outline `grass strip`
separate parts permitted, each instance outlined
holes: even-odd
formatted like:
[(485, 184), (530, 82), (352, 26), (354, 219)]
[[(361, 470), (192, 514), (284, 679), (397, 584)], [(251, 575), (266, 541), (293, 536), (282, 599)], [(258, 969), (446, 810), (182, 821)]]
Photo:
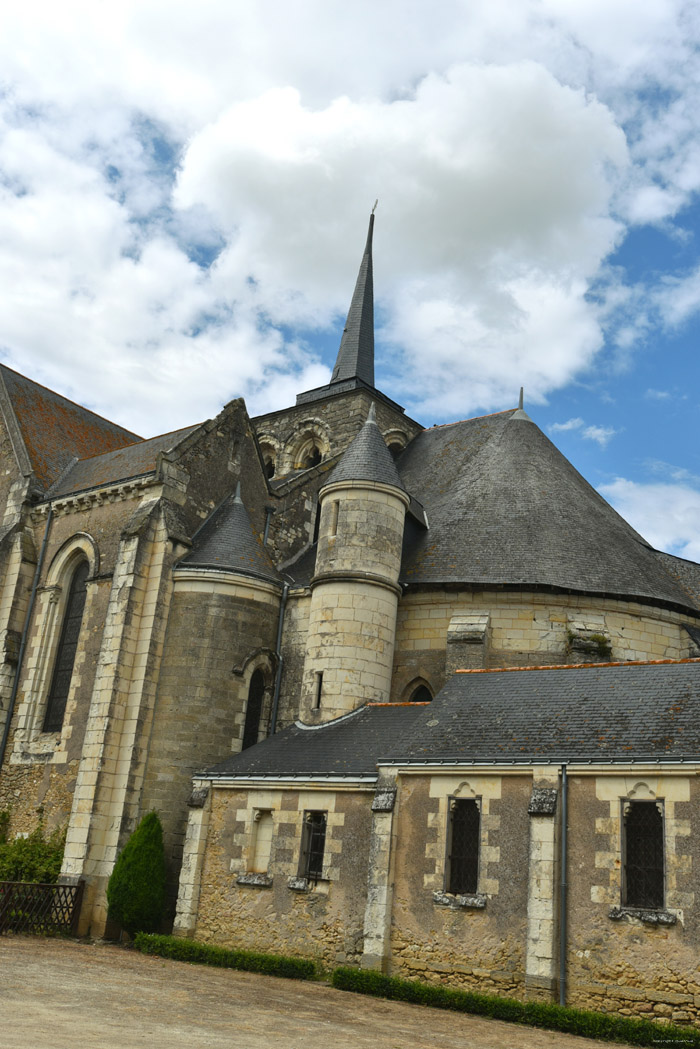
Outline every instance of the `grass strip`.
[(700, 1048), (700, 1031), (695, 1028), (655, 1023), (651, 1021), (565, 1007), (550, 1003), (526, 1002), (387, 976), (375, 971), (341, 967), (334, 970), (331, 978), (333, 986), (339, 989), (400, 1001), (446, 1009), (613, 1042), (623, 1042), (634, 1046)]
[(297, 979), (314, 979), (317, 975), (317, 966), (313, 960), (250, 951), (239, 949), (230, 949), (182, 938), (156, 934), (137, 933), (134, 939), (134, 944), (141, 952), (175, 960)]

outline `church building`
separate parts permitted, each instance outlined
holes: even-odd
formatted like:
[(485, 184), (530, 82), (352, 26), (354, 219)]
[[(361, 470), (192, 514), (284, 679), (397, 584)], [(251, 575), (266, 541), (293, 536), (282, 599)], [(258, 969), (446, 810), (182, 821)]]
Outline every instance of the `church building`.
[(425, 429), (374, 384), (373, 217), (330, 384), (298, 394), (294, 406), (253, 419), (236, 399), (215, 418), (146, 441), (0, 364), (0, 809), (9, 811), (11, 834), (68, 826), (62, 878), (85, 881), (80, 931), (109, 936), (105, 889), (117, 855), (141, 816), (154, 809), (163, 822), (170, 888), (169, 923), (177, 934), (221, 944), (302, 955), (516, 997), (561, 998), (574, 1005), (690, 1022), (700, 1022), (700, 789), (700, 565), (654, 550), (576, 471), (520, 405), (495, 414)]

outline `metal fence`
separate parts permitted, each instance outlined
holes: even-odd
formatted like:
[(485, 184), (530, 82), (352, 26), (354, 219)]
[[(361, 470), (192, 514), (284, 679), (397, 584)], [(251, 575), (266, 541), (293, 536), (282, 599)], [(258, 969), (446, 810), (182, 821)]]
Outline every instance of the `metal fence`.
[(8, 931), (41, 934), (62, 932), (76, 934), (84, 884), (82, 880), (77, 885), (18, 882), (0, 882), (0, 933)]

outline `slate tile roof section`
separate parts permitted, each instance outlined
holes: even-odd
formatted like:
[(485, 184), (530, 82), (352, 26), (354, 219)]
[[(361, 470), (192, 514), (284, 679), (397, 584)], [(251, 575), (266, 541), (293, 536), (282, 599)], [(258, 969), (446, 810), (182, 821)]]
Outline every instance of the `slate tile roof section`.
[(52, 485), (72, 460), (107, 452), (141, 441), (139, 436), (82, 407), (5, 366), (0, 364), (0, 395), (5, 410), (12, 413), (13, 419), (7, 419), (8, 428), (14, 429), (22, 443), (32, 469), (40, 485), (46, 490)]
[(375, 408), (372, 403), (365, 424), (346, 450), (326, 481), (326, 485), (344, 481), (367, 481), (391, 485), (403, 491), (404, 488), (395, 463), (387, 447), (376, 422)]
[(72, 465), (57, 481), (47, 494), (52, 498), (64, 497), (83, 491), (121, 482), (155, 472), (158, 454), (170, 451), (198, 427), (191, 426), (107, 453), (80, 460)]
[(480, 672), (457, 672), (414, 724), (405, 732), (391, 755), (391, 762), (509, 762), (556, 761), (626, 762), (700, 760), (700, 660), (676, 663), (597, 665)]
[(459, 583), (494, 586), (543, 587), (640, 599), (697, 611), (700, 605), (671, 577), (653, 549), (592, 488), (524, 412), (509, 411), (423, 431), (410, 444), (396, 463), (406, 490), (422, 502), (430, 525), (427, 533), (407, 525), (401, 580), (408, 583)]
[(339, 775), (346, 776), (375, 774), (378, 758), (389, 749), (398, 732), (410, 727), (420, 716), (425, 708), (422, 704), (388, 704), (384, 705), (368, 705), (350, 714), (318, 727), (308, 728), (296, 724), (208, 770), (205, 775), (215, 777), (246, 776), (270, 776)]
[(253, 529), (248, 513), (240, 497), (240, 486), (237, 486), (236, 493), (223, 502), (211, 515), (194, 536), (192, 550), (178, 563), (182, 566), (230, 571), (281, 585), (281, 578), (274, 565), (268, 552)]
[(331, 379), (331, 384), (355, 378), (359, 378), (370, 387), (374, 387), (374, 323), (372, 246), (374, 219), (374, 213), (370, 217), (367, 239), (337, 358)]

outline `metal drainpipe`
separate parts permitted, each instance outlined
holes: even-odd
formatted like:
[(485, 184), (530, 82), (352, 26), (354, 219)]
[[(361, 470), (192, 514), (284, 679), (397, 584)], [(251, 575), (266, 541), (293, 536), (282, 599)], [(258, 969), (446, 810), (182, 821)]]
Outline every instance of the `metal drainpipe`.
[(272, 736), (276, 730), (283, 663), (283, 659), (281, 648), (283, 626), (284, 616), (289, 586), (286, 582), (283, 588), (279, 617), (276, 646), (275, 652), (277, 659), (277, 667), (275, 683), (273, 703), (268, 736)]
[(43, 564), (53, 513), (53, 506), (49, 503), (46, 525), (39, 556), (35, 570), (31, 592), (23, 629), (21, 638), (16, 670), (8, 706), (7, 715), (2, 738), (0, 742), (0, 771), (2, 768), (18, 689), (26, 642), (41, 571)]
[(561, 846), (560, 861), (561, 865), (560, 896), (560, 946), (559, 1005), (566, 1006), (566, 959), (567, 937), (567, 830), (567, 794), (568, 790), (567, 771), (567, 766), (562, 763), (561, 770)]

